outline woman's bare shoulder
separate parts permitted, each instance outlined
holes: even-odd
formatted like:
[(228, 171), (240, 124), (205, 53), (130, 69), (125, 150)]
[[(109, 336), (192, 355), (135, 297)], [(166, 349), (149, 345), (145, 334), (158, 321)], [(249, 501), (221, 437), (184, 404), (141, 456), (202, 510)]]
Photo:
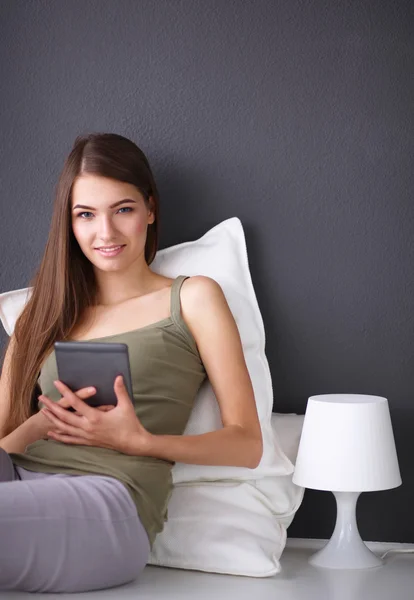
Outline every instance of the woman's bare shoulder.
[(181, 294), (181, 306), (184, 319), (190, 323), (195, 324), (201, 319), (207, 310), (213, 309), (218, 310), (227, 305), (226, 299), (220, 284), (211, 277), (200, 275), (190, 277), (183, 282)]

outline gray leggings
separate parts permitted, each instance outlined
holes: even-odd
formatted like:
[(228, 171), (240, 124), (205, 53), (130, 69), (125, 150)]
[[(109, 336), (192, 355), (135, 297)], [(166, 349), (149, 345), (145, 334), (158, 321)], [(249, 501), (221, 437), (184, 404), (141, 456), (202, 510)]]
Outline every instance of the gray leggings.
[(150, 548), (147, 534), (138, 516), (136, 508), (126, 488), (116, 478), (94, 475), (47, 474), (35, 472), (14, 466), (7, 452), (0, 448), (0, 590), (18, 590), (32, 592), (79, 592), (114, 587), (135, 580), (148, 561)]

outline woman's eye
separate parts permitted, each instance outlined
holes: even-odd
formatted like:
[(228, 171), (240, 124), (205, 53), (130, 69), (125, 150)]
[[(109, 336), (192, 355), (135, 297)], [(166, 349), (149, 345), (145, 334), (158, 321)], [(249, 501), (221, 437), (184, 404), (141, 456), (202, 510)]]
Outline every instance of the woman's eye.
[[(85, 220), (89, 220), (90, 217), (84, 215), (92, 215), (94, 214), (89, 211), (85, 211), (81, 213), (78, 213), (77, 217), (79, 217)], [(128, 212), (134, 210), (130, 207), (121, 207), (118, 212), (123, 210), (127, 210)]]

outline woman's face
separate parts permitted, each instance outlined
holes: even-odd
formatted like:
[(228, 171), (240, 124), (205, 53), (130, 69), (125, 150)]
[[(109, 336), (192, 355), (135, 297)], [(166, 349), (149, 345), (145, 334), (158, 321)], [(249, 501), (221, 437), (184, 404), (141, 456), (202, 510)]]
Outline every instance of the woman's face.
[[(77, 178), (73, 186), (71, 208), (73, 233), (82, 251), (95, 267), (103, 271), (114, 271), (126, 268), (142, 256), (144, 261), (145, 244), (147, 235), (147, 226), (154, 222), (154, 215), (146, 205), (143, 196), (133, 185), (97, 175), (85, 174)], [(104, 251), (109, 247), (115, 247), (110, 251)]]

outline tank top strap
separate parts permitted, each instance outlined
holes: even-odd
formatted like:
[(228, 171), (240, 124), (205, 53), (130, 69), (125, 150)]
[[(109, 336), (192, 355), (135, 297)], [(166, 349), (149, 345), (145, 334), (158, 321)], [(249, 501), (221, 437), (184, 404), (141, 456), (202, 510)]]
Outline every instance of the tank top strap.
[(183, 321), (181, 311), (180, 292), (182, 284), (189, 276), (179, 275), (174, 280), (172, 284), (171, 291), (170, 309), (171, 317), (173, 321), (180, 325)]
[(192, 334), (182, 316), (181, 311), (180, 291), (183, 283), (190, 276), (183, 275), (179, 275), (174, 280), (171, 287), (171, 296), (170, 311), (172, 320), (182, 333), (183, 333), (194, 352), (199, 356), (198, 348), (195, 340)]

